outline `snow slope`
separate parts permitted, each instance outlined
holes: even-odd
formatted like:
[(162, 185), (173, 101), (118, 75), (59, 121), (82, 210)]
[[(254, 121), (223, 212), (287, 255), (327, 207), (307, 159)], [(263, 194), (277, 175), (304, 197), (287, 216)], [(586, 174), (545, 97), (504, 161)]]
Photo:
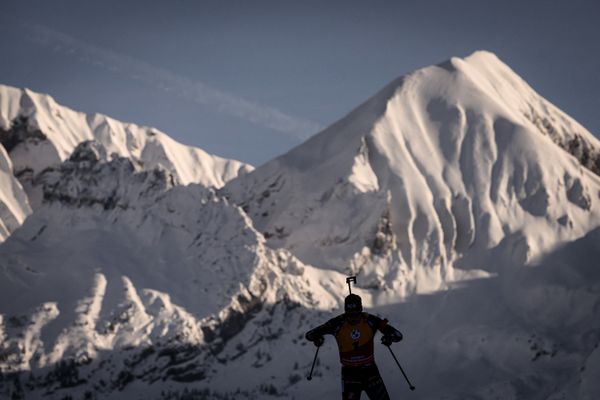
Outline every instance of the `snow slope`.
[[(167, 378), (175, 381), (204, 380), (214, 374), (210, 368), (219, 349), (244, 326), (254, 313), (281, 304), (301, 304), (307, 307), (328, 308), (338, 304), (325, 290), (305, 289), (305, 266), (287, 252), (270, 250), (241, 210), (215, 194), (213, 190), (197, 184), (186, 186), (174, 185), (172, 176), (161, 169), (137, 172), (129, 159), (117, 157), (105, 162), (104, 147), (96, 142), (84, 142), (78, 146), (69, 159), (58, 167), (46, 169), (38, 178), (43, 189), (44, 204), (0, 247), (0, 370), (9, 376), (13, 371), (32, 370), (48, 375), (46, 380), (33, 381), (30, 396), (40, 396), (45, 393), (58, 399), (68, 393), (81, 395), (94, 386), (105, 386), (100, 391), (110, 398), (129, 383), (125, 378), (133, 374), (145, 384)], [(8, 384), (2, 394), (12, 393), (13, 388)], [(68, 373), (77, 370), (75, 379)]]
[(5, 150), (4, 147), (0, 146), (0, 239), (0, 243), (6, 239), (12, 232), (22, 224), (25, 219), (31, 212), (27, 196), (18, 180), (14, 176), (12, 162)]
[(348, 273), (362, 274), (364, 286), (394, 289), (397, 294), (425, 293), (436, 290), (453, 280), (487, 275), (477, 269), (496, 274), (503, 265), (527, 263), (558, 245), (578, 238), (600, 225), (600, 180), (596, 173), (600, 164), (600, 144), (589, 132), (540, 96), (492, 53), (478, 52), (464, 59), (454, 58), (446, 63), (421, 69), (394, 81), (341, 120), (288, 153), (229, 183), (223, 190), (232, 200), (243, 207), (272, 247), (286, 248), (304, 262)]

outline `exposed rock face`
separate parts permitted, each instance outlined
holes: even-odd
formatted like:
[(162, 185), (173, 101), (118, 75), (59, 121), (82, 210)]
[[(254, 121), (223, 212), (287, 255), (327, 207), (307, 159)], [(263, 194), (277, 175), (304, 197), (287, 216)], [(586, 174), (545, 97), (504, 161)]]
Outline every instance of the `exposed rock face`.
[(106, 162), (107, 158), (104, 148), (93, 141), (81, 143), (75, 150), (69, 159), (56, 168), (49, 168), (45, 170), (36, 177), (34, 184), (42, 186), (44, 202), (58, 202), (62, 204), (76, 207), (100, 205), (106, 211), (117, 207), (123, 209), (128, 208), (130, 203), (138, 204), (155, 197), (157, 193), (161, 193), (178, 185), (175, 177), (167, 171), (159, 168), (149, 171), (137, 171), (132, 162), (128, 159), (114, 155), (110, 162)]
[(596, 140), (590, 139), (589, 135), (579, 133), (577, 128), (571, 130), (562, 126), (559, 128), (555, 127), (558, 121), (554, 118), (548, 116), (540, 117), (532, 107), (530, 112), (525, 115), (539, 130), (543, 134), (548, 136), (551, 140), (578, 160), (587, 169), (600, 176), (600, 152)]
[(6, 130), (0, 127), (0, 143), (10, 155), (13, 149), (19, 145), (25, 143), (35, 144), (48, 139), (39, 129), (29, 127), (27, 117), (20, 116), (13, 120), (10, 128)]

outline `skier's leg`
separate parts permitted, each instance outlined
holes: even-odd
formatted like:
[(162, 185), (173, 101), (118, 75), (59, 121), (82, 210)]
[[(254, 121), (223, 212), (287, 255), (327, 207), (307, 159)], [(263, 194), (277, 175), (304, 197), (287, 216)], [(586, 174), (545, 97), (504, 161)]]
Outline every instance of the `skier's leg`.
[(374, 364), (372, 369), (370, 367), (368, 376), (365, 381), (365, 390), (370, 400), (390, 400), (390, 398), (385, 385), (377, 368)]
[(360, 399), (363, 387), (362, 382), (359, 375), (357, 370), (352, 368), (344, 367), (342, 369), (342, 400), (356, 400)]
[(362, 389), (360, 384), (355, 383), (352, 383), (348, 384), (344, 384), (343, 392), (342, 395), (342, 399), (345, 400), (359, 400), (361, 396), (361, 393)]

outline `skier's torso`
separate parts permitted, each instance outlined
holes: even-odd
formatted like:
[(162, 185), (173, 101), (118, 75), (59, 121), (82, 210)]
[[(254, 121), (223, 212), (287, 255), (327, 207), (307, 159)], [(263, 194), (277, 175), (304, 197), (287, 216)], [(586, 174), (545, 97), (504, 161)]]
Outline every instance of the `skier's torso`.
[(374, 347), (373, 340), (377, 329), (383, 320), (366, 313), (361, 313), (357, 320), (351, 321), (343, 315), (339, 316), (329, 321), (335, 328), (333, 333), (336, 339), (342, 365), (351, 367), (368, 365), (374, 363)]

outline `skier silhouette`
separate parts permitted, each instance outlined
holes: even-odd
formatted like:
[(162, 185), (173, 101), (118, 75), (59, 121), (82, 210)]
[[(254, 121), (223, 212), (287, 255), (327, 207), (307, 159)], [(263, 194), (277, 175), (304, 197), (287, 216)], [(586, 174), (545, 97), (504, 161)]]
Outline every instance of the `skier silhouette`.
[(381, 343), (389, 347), (393, 342), (402, 340), (403, 335), (396, 329), (389, 325), (387, 320), (370, 314), (363, 311), (361, 297), (355, 294), (349, 294), (345, 299), (345, 313), (331, 319), (324, 324), (307, 332), (305, 337), (319, 348), (324, 342), (323, 334), (333, 335), (337, 341), (342, 369), (341, 373), (342, 377), (343, 400), (360, 399), (363, 389), (371, 400), (386, 400), (390, 399), (389, 395), (374, 360), (374, 337), (378, 329), (382, 334)]

